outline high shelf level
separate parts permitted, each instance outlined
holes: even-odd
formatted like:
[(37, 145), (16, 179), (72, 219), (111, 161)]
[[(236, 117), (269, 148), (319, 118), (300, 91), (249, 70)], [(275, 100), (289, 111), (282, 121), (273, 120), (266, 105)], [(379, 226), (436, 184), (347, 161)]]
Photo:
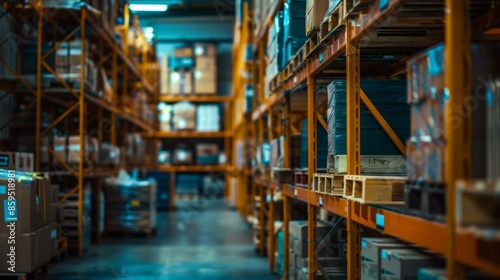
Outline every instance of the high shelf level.
[[(464, 276), (462, 267), (473, 268), (500, 278), (500, 263), (490, 257), (488, 248), (498, 246), (498, 239), (486, 237), (484, 232), (460, 228), (457, 222), (457, 185), (462, 180), (472, 180), (471, 126), (469, 116), (454, 108), (466, 108), (472, 83), (471, 42), (477, 39), (498, 42), (497, 38), (500, 10), (493, 1), (437, 0), (433, 1), (399, 0), (340, 1), (340, 9), (331, 13), (340, 18), (338, 28), (320, 29), (310, 34), (305, 44), (275, 77), (266, 77), (268, 62), (265, 51), (270, 30), (285, 1), (277, 0), (270, 5), (259, 29), (253, 34), (252, 26), (256, 25), (253, 13), (245, 2), (241, 23), (236, 28), (234, 52), (234, 77), (235, 107), (247, 109), (246, 103), (253, 103), (253, 108), (244, 112), (234, 110), (234, 153), (244, 155), (234, 179), (238, 182), (237, 206), (242, 215), (250, 215), (257, 196), (259, 204), (257, 218), (260, 223), (260, 253), (265, 254), (266, 242), (262, 239), (269, 233), (268, 251), (271, 271), (275, 270), (275, 255), (278, 240), (274, 236), (275, 196), (281, 193), (283, 197), (284, 264), (284, 279), (289, 279), (289, 263), (291, 206), (294, 201), (307, 202), (308, 226), (308, 279), (315, 279), (318, 268), (315, 253), (322, 240), (316, 240), (317, 210), (322, 209), (346, 219), (348, 279), (361, 279), (361, 229), (371, 229), (430, 250), (446, 258), (447, 279)], [(444, 87), (447, 93), (444, 138), (446, 142), (444, 153), (445, 216), (432, 219), (416, 215), (402, 207), (390, 207), (332, 195), (330, 191), (318, 192), (314, 183), (315, 173), (322, 173), (317, 167), (318, 146), (317, 130), (329, 128), (324, 119), (326, 100), (324, 87), (334, 80), (346, 80), (346, 175), (361, 175), (361, 142), (372, 140), (362, 138), (360, 108), (365, 105), (400, 152), (406, 159), (407, 147), (387, 121), (369, 99), (361, 85), (361, 80), (367, 78), (406, 79), (408, 59), (443, 42), (445, 55)], [(264, 153), (256, 147), (283, 136), (283, 168), (291, 168), (292, 134), (299, 133), (301, 120), (307, 118), (307, 177), (303, 188), (296, 183), (279, 183), (272, 167), (254, 164)], [(246, 92), (250, 86), (255, 92), (253, 99), (248, 100)]]

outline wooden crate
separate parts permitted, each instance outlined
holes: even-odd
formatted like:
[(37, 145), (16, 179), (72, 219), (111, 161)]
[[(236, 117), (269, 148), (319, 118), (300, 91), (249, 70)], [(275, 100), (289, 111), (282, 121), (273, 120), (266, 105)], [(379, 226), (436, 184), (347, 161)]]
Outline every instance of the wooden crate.
[(399, 205), (404, 205), (404, 189), (406, 177), (367, 176), (347, 175), (344, 178), (344, 197), (357, 201), (364, 204), (376, 204)]
[(318, 33), (319, 37), (319, 42), (323, 42), (329, 39), (336, 34), (345, 28), (345, 17), (344, 13), (345, 11), (343, 3), (340, 3), (334, 10), (331, 14), (326, 17), (325, 18), (321, 25)]

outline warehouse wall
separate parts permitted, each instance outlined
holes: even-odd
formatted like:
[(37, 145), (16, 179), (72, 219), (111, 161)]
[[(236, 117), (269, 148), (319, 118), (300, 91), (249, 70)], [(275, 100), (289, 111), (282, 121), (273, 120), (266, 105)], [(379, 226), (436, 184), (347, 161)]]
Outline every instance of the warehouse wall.
[[(10, 36), (11, 32), (11, 23), (8, 15), (0, 19), (0, 58), (5, 62), (12, 68), (15, 69), (16, 67), (16, 55), (17, 51)], [(10, 120), (14, 106), (14, 95), (6, 95), (6, 93), (0, 90), (0, 127)], [(8, 78), (13, 76), (4, 66), (0, 64), (0, 77), (4, 78), (6, 77)], [(0, 140), (7, 139), (9, 138), (9, 133), (8, 129), (0, 130)], [(0, 14), (4, 14), (4, 10), (0, 7)]]

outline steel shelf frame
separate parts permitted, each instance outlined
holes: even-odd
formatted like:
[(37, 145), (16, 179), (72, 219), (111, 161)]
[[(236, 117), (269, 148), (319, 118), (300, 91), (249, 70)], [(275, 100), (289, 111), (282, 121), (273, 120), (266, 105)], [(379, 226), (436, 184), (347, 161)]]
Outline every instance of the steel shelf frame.
[[(452, 106), (462, 106), (467, 100), (467, 90), (470, 86), (470, 58), (467, 54), (470, 47), (471, 33), (468, 17), (468, 9), (472, 1), (460, 0), (446, 0), (442, 3), (446, 12), (439, 16), (430, 15), (428, 20), (417, 17), (408, 19), (398, 18), (398, 12), (410, 4), (416, 5), (419, 1), (405, 0), (391, 0), (385, 10), (380, 10), (379, 0), (374, 0), (367, 6), (346, 17), (346, 29), (326, 41), (316, 52), (312, 54), (286, 78), (274, 93), (265, 100), (260, 92), (251, 118), (252, 122), (258, 122), (281, 103), (288, 104), (294, 94), (283, 94), (300, 85), (307, 84), (307, 95), (308, 141), (310, 177), (315, 172), (316, 125), (315, 78), (322, 76), (339, 77), (325, 73), (344, 56), (346, 61), (343, 77), (347, 79), (347, 152), (348, 174), (355, 175), (360, 174), (360, 141), (359, 137), (360, 125), (359, 108), (362, 102), (368, 106), (388, 135), (394, 133), (363, 92), (360, 86), (364, 59), (360, 51), (373, 46), (383, 48), (389, 46), (387, 42), (371, 44), (369, 36), (385, 22), (398, 22), (405, 26), (426, 24), (433, 27), (441, 27), (444, 31), (443, 39), (418, 42), (410, 52), (415, 53), (434, 44), (444, 40), (446, 44), (446, 69), (445, 84), (450, 94), (450, 100), (446, 106), (454, 113), (446, 115), (446, 122), (464, 117), (456, 111), (451, 110)], [(446, 135), (447, 143), (446, 162), (452, 163), (446, 166), (447, 205), (447, 224), (439, 223), (388, 210), (362, 204), (344, 199), (310, 192), (310, 186), (306, 189), (288, 185), (281, 185), (278, 189), (284, 191), (284, 232), (285, 236), (284, 279), (288, 279), (288, 269), (290, 261), (287, 253), (290, 245), (288, 226), (290, 219), (290, 205), (293, 198), (308, 203), (309, 239), (309, 279), (315, 279), (315, 261), (313, 257), (315, 248), (315, 231), (316, 209), (320, 207), (347, 219), (348, 245), (348, 279), (360, 279), (360, 226), (367, 227), (421, 246), (446, 256), (447, 262), (447, 278), (452, 279), (463, 276), (463, 264), (500, 277), (500, 268), (480, 257), (477, 250), (480, 237), (471, 232), (457, 230), (455, 224), (455, 181), (468, 178), (470, 173), (470, 154), (462, 152), (470, 147), (470, 134), (464, 119), (459, 128), (447, 126)], [(260, 66), (255, 83), (259, 88), (263, 87), (265, 69), (262, 46), (265, 42), (268, 25), (263, 26), (254, 42), (254, 59), (259, 60)], [(493, 8), (473, 23), (474, 36), (499, 22), (498, 18), (499, 8)], [(394, 64), (389, 73), (390, 77), (401, 74), (404, 70), (405, 60)], [(287, 140), (293, 128), (291, 122), (284, 122), (284, 134)], [(390, 137), (404, 155), (405, 146), (399, 139)], [(379, 215), (383, 216), (386, 224), (379, 226), (373, 218)], [(279, 7), (281, 1), (276, 1), (267, 18), (272, 18), (276, 12), (274, 7)], [(289, 141), (285, 140), (285, 159), (289, 152)], [(287, 117), (291, 114), (290, 108), (286, 107), (282, 110)], [(259, 129), (255, 139), (261, 138), (265, 130)], [(399, 47), (410, 41), (400, 41), (393, 43)], [(268, 188), (274, 193), (276, 189), (268, 184)], [(289, 162), (285, 160), (285, 166), (289, 167)], [(275, 260), (270, 258), (271, 264)]]
[[(93, 121), (99, 122), (98, 129), (102, 129), (103, 109), (111, 113), (111, 131), (110, 142), (116, 145), (117, 135), (116, 123), (118, 116), (124, 120), (125, 127), (131, 124), (131, 130), (141, 129), (145, 131), (153, 131), (154, 129), (151, 125), (131, 114), (123, 112), (119, 109), (91, 95), (85, 87), (86, 70), (84, 66), (80, 70), (79, 87), (71, 87), (45, 60), (50, 54), (54, 53), (61, 43), (66, 42), (76, 37), (82, 38), (81, 43), (82, 50), (86, 47), (86, 39), (91, 37), (99, 41), (98, 65), (103, 66), (111, 57), (112, 61), (111, 69), (113, 81), (113, 101), (118, 97), (118, 71), (122, 71), (125, 76), (132, 72), (140, 87), (144, 88), (151, 95), (156, 95), (158, 91), (143, 78), (145, 71), (145, 64), (152, 61), (150, 57), (155, 55), (149, 45), (144, 47), (142, 55), (144, 65), (138, 65), (131, 60), (118, 45), (113, 38), (103, 26), (91, 7), (86, 6), (76, 9), (45, 7), (43, 0), (29, 0), (27, 4), (22, 6), (15, 4), (4, 4), (5, 10), (9, 11), (15, 20), (19, 20), (17, 12), (32, 15), (35, 20), (33, 28), (36, 33), (37, 49), (37, 65), (36, 86), (32, 86), (19, 72), (9, 67), (1, 58), (0, 63), (8, 69), (16, 79), (18, 83), (22, 84), (29, 94), (35, 95), (36, 121), (35, 170), (40, 171), (40, 149), (42, 144), (61, 166), (62, 170), (48, 173), (52, 175), (74, 177), (77, 181), (76, 186), (59, 200), (63, 202), (74, 193), (78, 193), (78, 212), (81, 217), (83, 213), (83, 190), (84, 180), (90, 178), (98, 178), (97, 192), (100, 191), (102, 177), (115, 174), (117, 170), (86, 170), (84, 164), (84, 153), (80, 153), (79, 163), (76, 170), (57, 155), (57, 153), (41, 138), (73, 113), (78, 112), (78, 126), (75, 130), (79, 137), (79, 147), (84, 150), (88, 124)], [(46, 128), (42, 130), (41, 124), (42, 106), (42, 99), (68, 108), (60, 115)], [(66, 95), (72, 97), (65, 101), (50, 96), (51, 90), (42, 87), (42, 72), (45, 68), (64, 87), (55, 91), (63, 91)], [(52, 49), (44, 53), (42, 47), (44, 39), (51, 36), (45, 35), (47, 27), (53, 27), (55, 34), (52, 39), (55, 43)], [(78, 225), (78, 238), (77, 251), (79, 255), (83, 255), (83, 220), (80, 218)], [(64, 31), (61, 38), (57, 37), (62, 29), (57, 27), (64, 23), (73, 28), (72, 31)], [(86, 53), (82, 51), (80, 56), (80, 65), (86, 65)], [(127, 93), (129, 87), (127, 78), (122, 90)], [(88, 116), (91, 111), (97, 110), (96, 116)], [(124, 29), (128, 35), (128, 24)], [(90, 108), (89, 104), (95, 105), (96, 108)], [(56, 14), (50, 14), (49, 11), (56, 11)], [(105, 55), (106, 50), (112, 53)], [(123, 62), (123, 66), (119, 66), (119, 62)], [(128, 14), (125, 21), (128, 22)]]

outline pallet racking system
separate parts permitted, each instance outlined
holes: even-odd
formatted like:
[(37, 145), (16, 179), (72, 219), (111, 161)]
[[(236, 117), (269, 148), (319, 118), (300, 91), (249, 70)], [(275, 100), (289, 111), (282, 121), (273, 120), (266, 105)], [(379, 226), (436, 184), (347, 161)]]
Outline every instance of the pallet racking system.
[[(78, 213), (81, 218), (83, 211), (83, 192), (84, 182), (90, 179), (97, 179), (96, 191), (100, 192), (103, 177), (117, 174), (118, 170), (101, 167), (89, 170), (84, 164), (84, 153), (80, 153), (78, 166), (72, 166), (59, 157), (42, 137), (55, 127), (59, 126), (72, 117), (78, 121), (78, 127), (72, 127), (71, 131), (79, 136), (79, 146), (83, 150), (87, 144), (84, 138), (93, 131), (99, 131), (99, 145), (104, 139), (115, 146), (124, 132), (152, 132), (157, 130), (152, 124), (142, 119), (133, 112), (125, 112), (112, 103), (136, 88), (144, 90), (149, 98), (156, 98), (158, 90), (157, 79), (149, 73), (151, 64), (156, 64), (156, 56), (154, 46), (144, 42), (140, 51), (134, 48), (131, 52), (127, 47), (122, 47), (115, 39), (114, 31), (109, 29), (100, 12), (88, 5), (71, 8), (45, 6), (42, 0), (31, 0), (24, 4), (4, 2), (3, 9), (8, 12), (3, 15), (12, 17), (16, 27), (12, 37), (18, 44), (31, 38), (25, 38), (26, 33), (21, 33), (26, 26), (31, 27), (37, 43), (36, 80), (32, 83), (22, 76), (19, 70), (12, 69), (4, 60), (0, 59), (0, 64), (10, 71), (14, 78), (2, 79), (2, 83), (8, 83), (13, 86), (6, 91), (19, 96), (34, 98), (32, 102), (36, 109), (35, 171), (42, 171), (40, 159), (41, 147), (45, 147), (57, 161), (57, 167), (52, 166), (49, 175), (75, 178), (75, 187), (60, 199), (62, 203), (73, 194), (78, 194)], [(80, 37), (82, 50), (86, 47), (87, 40), (97, 46), (98, 51), (92, 54), (96, 60), (98, 66), (104, 68), (113, 81), (111, 103), (97, 97), (85, 87), (86, 67), (81, 67), (79, 87), (69, 84), (45, 61), (48, 56), (54, 53), (61, 44)], [(136, 40), (147, 41), (140, 30), (137, 17), (133, 18), (134, 25), (129, 24), (131, 17), (127, 6), (125, 6), (124, 19), (125, 24), (119, 28), (124, 46)], [(56, 107), (65, 109), (47, 128), (42, 128), (42, 111), (47, 110), (54, 112)], [(43, 71), (49, 71), (63, 87), (46, 88), (42, 83)], [(83, 221), (79, 218), (77, 251), (80, 256), (83, 252)], [(46, 53), (42, 48), (43, 41), (51, 41), (54, 46)], [(131, 28), (140, 32), (136, 39), (127, 37)], [(80, 62), (84, 66), (87, 58), (85, 52), (81, 51)], [(18, 50), (17, 62), (20, 66), (22, 56)], [(118, 2), (115, 2), (113, 9), (119, 9)], [(122, 82), (118, 83), (119, 76), (123, 77)], [(140, 57), (140, 63), (134, 59)]]
[[(447, 261), (447, 279), (463, 278), (463, 267), (471, 267), (496, 276), (500, 276), (499, 264), (483, 254), (488, 246), (496, 246), (497, 240), (484, 238), (476, 232), (458, 229), (456, 225), (456, 184), (458, 180), (470, 178), (470, 166), (461, 163), (470, 163), (469, 144), (470, 132), (463, 115), (456, 110), (446, 115), (446, 123), (456, 118), (462, 120), (457, 127), (447, 126), (446, 135), (447, 142), (445, 156), (447, 163), (445, 173), (447, 207), (446, 223), (419, 218), (393, 208), (362, 204), (358, 202), (311, 191), (311, 183), (316, 172), (316, 120), (321, 118), (320, 104), (325, 101), (317, 94), (316, 88), (324, 79), (347, 78), (347, 163), (349, 175), (360, 175), (360, 142), (365, 139), (359, 139), (360, 123), (359, 108), (361, 103), (370, 104), (360, 86), (360, 79), (371, 77), (390, 78), (398, 76), (405, 72), (407, 58), (440, 42), (445, 42), (446, 61), (445, 84), (449, 92), (448, 109), (465, 104), (470, 83), (469, 75), (471, 68), (469, 50), (472, 38), (480, 37), (486, 31), (498, 24), (498, 7), (492, 8), (489, 1), (448, 0), (425, 2), (406, 0), (391, 0), (385, 5), (381, 5), (382, 1), (353, 1), (364, 5), (353, 6), (351, 1), (341, 1), (346, 9), (344, 21), (345, 28), (334, 35), (310, 42), (302, 58), (272, 91), (272, 95), (264, 98), (265, 76), (265, 47), (268, 30), (284, 1), (278, 0), (273, 3), (262, 27), (253, 38), (245, 28), (251, 21), (246, 10), (241, 29), (237, 31), (235, 50), (237, 56), (241, 58), (241, 50), (249, 41), (253, 42), (254, 85), (257, 92), (252, 113), (245, 120), (239, 111), (234, 118), (242, 122), (236, 127), (239, 138), (250, 135), (255, 143), (262, 143), (266, 134), (271, 140), (274, 135), (285, 135), (284, 167), (290, 167), (290, 132), (297, 132), (296, 121), (308, 117), (308, 185), (306, 189), (289, 184), (280, 185), (270, 180), (270, 170), (266, 170), (263, 176), (253, 176), (249, 185), (252, 190), (243, 192), (240, 202), (253, 203), (253, 195), (258, 194), (262, 198), (267, 194), (271, 196), (268, 207), (260, 207), (260, 216), (263, 222), (265, 215), (269, 216), (269, 232), (273, 232), (273, 196), (278, 191), (283, 191), (284, 217), (284, 246), (287, 253), (290, 246), (288, 231), (292, 200), (298, 200), (308, 203), (308, 233), (309, 279), (315, 279), (316, 221), (316, 209), (321, 208), (347, 219), (348, 263), (348, 279), (359, 279), (361, 267), (360, 250), (360, 226), (366, 227), (434, 251), (445, 256)], [(245, 63), (235, 63), (235, 100), (241, 100), (243, 92), (237, 73), (248, 70)], [(281, 127), (273, 132), (270, 124), (265, 129), (264, 118), (268, 120), (281, 115)], [(377, 111), (370, 110), (389, 136), (395, 134)], [(270, 247), (270, 268), (274, 271), (274, 254), (277, 242), (271, 238)], [(394, 58), (389, 61), (368, 59), (369, 55), (390, 55)], [(284, 253), (284, 279), (288, 279), (289, 258)], [(391, 137), (403, 154), (407, 147), (395, 138)], [(246, 177), (240, 177), (239, 188), (244, 189), (247, 185)], [(384, 30), (391, 31), (388, 27), (394, 27), (392, 36), (383, 37)], [(241, 204), (238, 209), (247, 216), (249, 208)], [(260, 252), (264, 253), (265, 245), (261, 243)], [(264, 225), (260, 224), (262, 237)], [(427, 36), (417, 35), (423, 31)], [(255, 159), (255, 150), (250, 159)]]

